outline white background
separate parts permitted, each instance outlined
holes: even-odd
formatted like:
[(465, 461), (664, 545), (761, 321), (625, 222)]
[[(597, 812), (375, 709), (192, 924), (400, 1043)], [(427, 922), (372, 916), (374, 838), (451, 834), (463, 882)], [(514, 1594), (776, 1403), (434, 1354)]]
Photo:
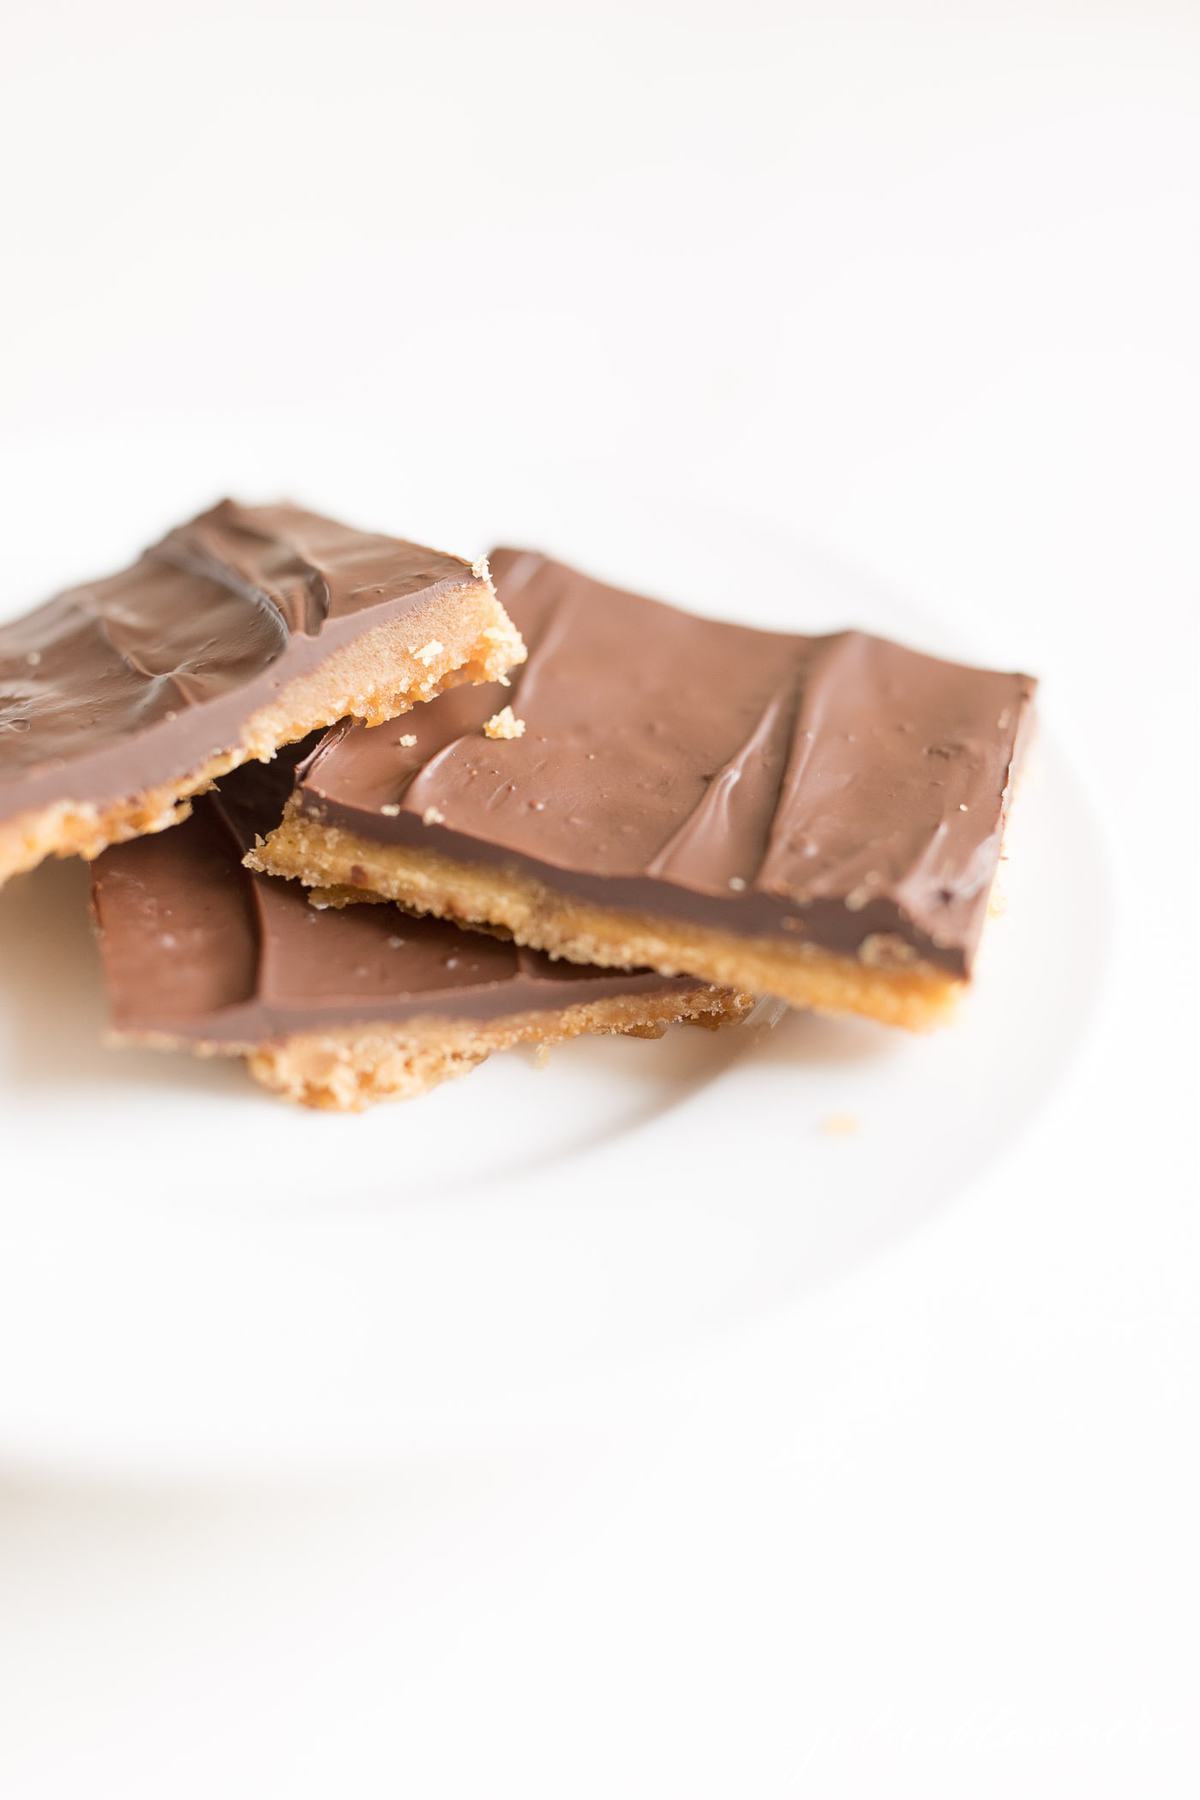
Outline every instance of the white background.
[[(1187, 4), (628, 5), (65, 5), (7, 0), (0, 84), (4, 265), (0, 325), (6, 610), (102, 568), (220, 491), (297, 498), (455, 546), (475, 547), (478, 516), (536, 518), (537, 473), (755, 518), (873, 571), (987, 658), (1043, 676), (1043, 710), (1086, 783), (1111, 864), (1112, 948), (1087, 1049), (1023, 1138), (923, 1229), (846, 1278), (681, 1363), (669, 1429), (610, 1420), (535, 1446), (248, 1479), (81, 1473), (0, 1450), (0, 1781), (5, 1796), (483, 1796), (1185, 1795), (1196, 1781), (1195, 824), (1199, 9)], [(35, 1196), (40, 1168), (0, 1166)]]

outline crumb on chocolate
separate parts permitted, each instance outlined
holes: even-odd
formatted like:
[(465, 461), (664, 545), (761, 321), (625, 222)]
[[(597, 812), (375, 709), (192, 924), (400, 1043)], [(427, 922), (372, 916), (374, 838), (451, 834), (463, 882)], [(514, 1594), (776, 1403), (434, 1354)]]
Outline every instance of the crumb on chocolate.
[(445, 820), (445, 815), (433, 804), (424, 809), (422, 816), (422, 821), (425, 825), (442, 824)]
[(507, 705), (484, 723), (483, 728), (484, 734), (490, 739), (516, 739), (522, 737), (526, 728), (525, 721), (516, 717), (513, 713), (511, 705)]
[(399, 736), (398, 743), (400, 747), (408, 748), (415, 747), (417, 743), (416, 735), (409, 733)]
[(386, 803), (380, 806), (381, 814), (388, 817), (395, 817), (399, 815), (401, 809), (398, 803)]
[(858, 950), (858, 959), (867, 966), (883, 969), (908, 965), (917, 960), (917, 953), (914, 947), (895, 935), (883, 933), (872, 933), (864, 939)]

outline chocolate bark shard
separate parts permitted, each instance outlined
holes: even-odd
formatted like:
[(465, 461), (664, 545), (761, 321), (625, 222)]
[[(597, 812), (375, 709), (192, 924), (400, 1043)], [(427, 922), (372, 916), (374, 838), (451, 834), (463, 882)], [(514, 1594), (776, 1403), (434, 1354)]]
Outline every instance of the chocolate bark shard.
[(68, 591), (25, 617), (0, 626), (0, 880), (50, 854), (95, 854), (107, 843), (163, 827), (186, 815), (186, 800), (222, 772), (349, 714), (377, 723), (461, 680), (495, 680), (523, 654), (519, 639), (496, 600), (485, 568), (403, 540), (363, 532), (288, 505), (247, 508), (226, 500), (168, 535), (120, 574)]
[[(854, 630), (811, 638), (707, 620), (601, 584), (535, 553), (500, 549), (492, 559), (500, 594), (531, 646), (529, 660), (504, 699), (526, 724), (521, 737), (493, 742), (482, 729), (499, 704), (497, 689), (450, 695), (401, 732), (332, 732), (304, 770), (287, 819), (260, 854), (261, 865), (325, 886), (352, 879), (407, 902), (469, 920), (490, 920), (557, 954), (610, 962), (635, 958), (778, 994), (791, 1001), (873, 1013), (899, 1023), (929, 1023), (968, 975), (984, 922), (1012, 778), (1035, 684), (1028, 677), (959, 666)], [(342, 864), (351, 853), (367, 878), (349, 877)]]
[(584, 1031), (628, 1031), (682, 1018), (740, 1017), (750, 1003), (691, 979), (668, 980), (653, 972), (604, 971), (559, 962), (495, 936), (464, 933), (453, 925), (367, 905), (317, 911), (299, 885), (248, 872), (241, 859), (262, 831), (278, 819), (291, 783), (294, 750), (264, 767), (249, 764), (197, 801), (192, 816), (179, 830), (109, 848), (93, 866), (93, 899), (114, 1032), (121, 1039), (247, 1055), (260, 1080), (310, 1104), (352, 1108), (385, 1094), (417, 1092), (510, 1043), (552, 1041)]

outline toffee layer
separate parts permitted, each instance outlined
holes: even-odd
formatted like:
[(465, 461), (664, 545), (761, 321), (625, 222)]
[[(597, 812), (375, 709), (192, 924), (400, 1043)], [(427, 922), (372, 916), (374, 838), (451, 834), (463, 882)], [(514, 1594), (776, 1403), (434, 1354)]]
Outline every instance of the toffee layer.
[(965, 984), (964, 980), (921, 960), (900, 940), (881, 937), (866, 940), (856, 956), (847, 956), (801, 940), (739, 936), (710, 927), (563, 897), (515, 870), (456, 863), (427, 850), (375, 843), (291, 814), (271, 836), (271, 866), (303, 882), (324, 904), (351, 905), (365, 898), (389, 900), (476, 929), (503, 928), (518, 942), (579, 962), (614, 968), (652, 967), (667, 975), (683, 970), (719, 987), (772, 996), (793, 1006), (832, 1013), (850, 1012), (918, 1032), (944, 1022)]

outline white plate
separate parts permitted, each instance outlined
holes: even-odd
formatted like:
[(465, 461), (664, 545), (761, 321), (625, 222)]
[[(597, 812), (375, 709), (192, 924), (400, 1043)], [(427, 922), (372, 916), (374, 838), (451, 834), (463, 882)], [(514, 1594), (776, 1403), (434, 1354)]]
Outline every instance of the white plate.
[[(1012, 1141), (1063, 1070), (1081, 1033), (1103, 958), (1104, 906), (1079, 916), (1073, 897), (1106, 891), (1102, 860), (1087, 805), (1066, 760), (1044, 731), (1016, 816), (1005, 914), (991, 926), (976, 990), (954, 1028), (916, 1040), (864, 1024), (791, 1015), (775, 1028), (673, 1032), (665, 1042), (587, 1041), (557, 1051), (545, 1070), (511, 1054), (420, 1101), (350, 1118), (306, 1114), (271, 1101), (234, 1065), (100, 1048), (103, 1007), (85, 913), (86, 873), (78, 863), (46, 867), (0, 893), (0, 1184), (0, 1452), (121, 1468), (387, 1456), (432, 1446), (488, 1444), (634, 1408), (660, 1370), (725, 1329), (755, 1321), (861, 1262), (950, 1200)], [(560, 501), (495, 525), (504, 537), (532, 537), (610, 576), (752, 622), (805, 630), (857, 622), (954, 655), (971, 650), (864, 577), (708, 510), (587, 500), (570, 519)], [(853, 1115), (854, 1131), (829, 1131), (838, 1115)]]

